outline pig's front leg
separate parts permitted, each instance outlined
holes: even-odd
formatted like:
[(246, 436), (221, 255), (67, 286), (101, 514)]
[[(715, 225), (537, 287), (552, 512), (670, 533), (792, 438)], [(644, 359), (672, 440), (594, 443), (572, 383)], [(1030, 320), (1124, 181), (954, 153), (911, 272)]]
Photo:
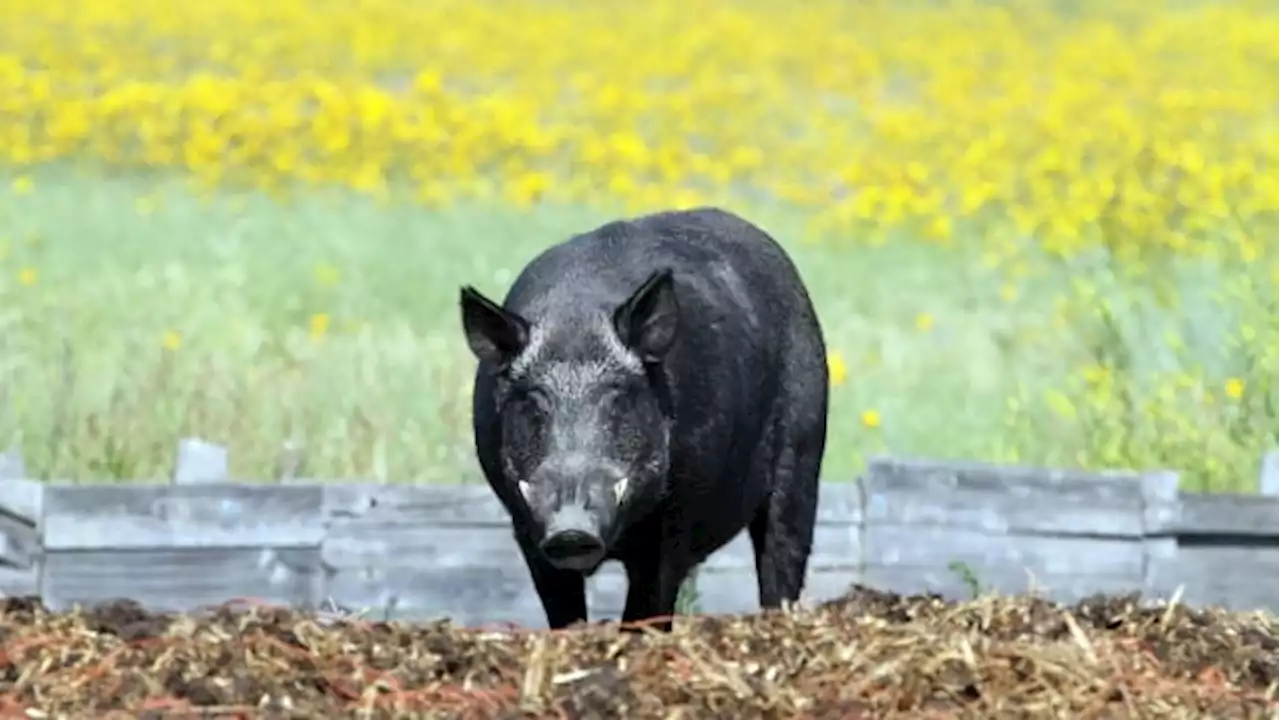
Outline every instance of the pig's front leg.
[(517, 534), (517, 540), (527, 565), (536, 590), (539, 594), (550, 629), (562, 629), (578, 621), (587, 621), (587, 606), (584, 576), (580, 572), (563, 570), (553, 567), (529, 541)]
[[(622, 618), (623, 623), (635, 623), (655, 618), (663, 618), (652, 622), (642, 622), (642, 627), (650, 627), (666, 632), (672, 629), (671, 617), (675, 614), (679, 590), (690, 568), (683, 554), (654, 546), (653, 552), (632, 560), (625, 565), (628, 578), (628, 592)], [(641, 627), (628, 628), (636, 631)]]

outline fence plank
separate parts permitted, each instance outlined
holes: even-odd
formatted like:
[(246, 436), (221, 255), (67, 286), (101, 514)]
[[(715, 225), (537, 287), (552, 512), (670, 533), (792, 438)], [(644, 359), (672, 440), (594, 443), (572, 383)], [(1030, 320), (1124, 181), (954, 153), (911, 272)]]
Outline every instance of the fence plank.
[(31, 527), (39, 527), (43, 510), (44, 484), (34, 480), (16, 479), (0, 479), (0, 512)]
[(38, 594), (43, 495), (43, 484), (26, 477), (26, 469), (22, 457), (16, 452), (0, 453), (0, 596), (22, 596)]
[[(708, 557), (701, 567), (698, 582), (699, 593), (710, 592), (705, 601), (714, 607), (731, 608), (743, 602), (757, 603), (754, 554), (749, 535), (744, 529), (727, 544)], [(856, 568), (861, 564), (861, 547), (855, 526), (841, 523), (823, 523), (816, 526), (813, 550), (809, 563), (809, 574), (832, 573), (851, 578), (856, 577)], [(589, 603), (593, 617), (600, 613), (607, 617), (619, 618), (627, 590), (626, 578), (620, 564), (611, 562), (602, 568), (589, 583)], [(745, 601), (733, 594), (741, 591), (748, 595)], [(727, 608), (707, 612), (733, 612)], [(725, 589), (726, 582), (739, 589)]]
[[(1074, 575), (1038, 574), (1007, 566), (998, 568), (975, 569), (978, 592), (1008, 595), (1035, 593), (1062, 602), (1070, 603), (1099, 592), (1111, 594), (1142, 591), (1141, 584), (1128, 575), (1111, 576), (1097, 574), (1082, 578)], [(965, 600), (971, 598), (974, 590), (961, 572), (943, 568), (922, 568), (903, 566), (870, 565), (865, 570), (864, 583), (877, 589), (905, 594), (936, 593), (949, 600)]]
[(136, 550), (53, 551), (46, 554), (41, 590), (44, 600), (52, 609), (65, 610), (75, 603), (90, 604), (118, 598), (131, 598), (154, 610), (188, 611), (225, 602), (236, 597), (246, 597), (308, 609), (317, 607), (322, 594), (324, 579), (318, 548), (279, 549), (171, 548)]
[[(698, 577), (697, 590), (697, 611), (706, 614), (729, 614), (752, 613), (760, 611), (758, 583), (754, 569), (737, 568), (729, 570), (713, 571), (701, 570)], [(845, 568), (826, 569), (816, 569), (808, 573), (801, 595), (801, 603), (812, 606), (838, 597), (848, 591), (851, 585), (862, 580), (861, 571)]]
[(1181, 514), (1167, 530), (1183, 536), (1220, 535), (1269, 537), (1280, 535), (1280, 504), (1274, 496), (1215, 493), (1187, 493), (1181, 497)]
[(697, 587), (698, 610), (705, 614), (731, 614), (756, 612), (760, 609), (757, 580), (754, 569), (739, 568), (717, 571), (704, 569), (699, 572)]
[(1239, 611), (1266, 609), (1273, 613), (1280, 613), (1280, 588), (1277, 581), (1280, 553), (1275, 544), (1250, 548), (1198, 545), (1191, 543), (1180, 547), (1176, 565), (1166, 571), (1168, 586), (1163, 594), (1167, 597), (1172, 594), (1179, 584), (1183, 587), (1182, 602), (1197, 607), (1216, 606)]
[(1162, 528), (1176, 526), (1181, 516), (1183, 500), (1179, 491), (1180, 479), (1178, 473), (1165, 470), (1145, 472), (1139, 480), (1143, 505), (1142, 532), (1147, 536), (1160, 534)]
[(376, 617), (422, 620), (445, 615), (462, 624), (481, 624), (491, 622), (513, 622), (524, 625), (532, 621), (545, 622), (537, 596), (509, 525), (497, 523), (472, 527), (406, 522), (397, 509), (381, 517), (333, 518), (321, 551), (322, 560), (329, 573), (326, 595), (341, 606), (359, 609), (369, 608)]
[(0, 511), (34, 526), (38, 526), (42, 513), (44, 484), (35, 479), (26, 477), (25, 465), (21, 457), (14, 452), (0, 454)]
[[(704, 569), (699, 572), (697, 587), (697, 612), (705, 614), (724, 614), (742, 612), (754, 612), (760, 609), (756, 575), (754, 571), (740, 568), (713, 572)], [(625, 602), (626, 580), (620, 566), (605, 566), (592, 581), (592, 593), (589, 611), (592, 620), (606, 619), (619, 620)], [(812, 607), (845, 594), (852, 585), (861, 581), (861, 575), (857, 570), (843, 569), (819, 569), (808, 573), (801, 597), (801, 604)]]
[(0, 478), (0, 566), (15, 569), (30, 569), (36, 561), (40, 548), (41, 513), (43, 486), (35, 481), (23, 479), (10, 479)]
[(214, 484), (179, 486), (50, 485), (44, 492), (44, 543), (46, 550), (101, 549), (148, 549), (231, 547), (318, 546), (324, 536), (323, 489), (316, 486), (274, 486), (243, 484)]
[(1177, 537), (1166, 533), (1163, 528), (1173, 527), (1180, 521), (1182, 504), (1178, 488), (1180, 481), (1178, 474), (1170, 471), (1155, 471), (1144, 474), (1142, 482), (1145, 507), (1143, 515), (1144, 538), (1143, 542), (1145, 552), (1142, 591), (1145, 598), (1169, 600), (1176, 585), (1175, 578), (1170, 577), (1171, 570), (1176, 564), (1179, 550)]
[[(821, 523), (814, 527), (814, 540), (809, 561), (810, 566), (821, 568), (858, 568), (862, 556), (861, 536), (856, 526), (844, 524)], [(755, 571), (755, 558), (749, 532), (743, 529), (730, 542), (709, 556), (703, 564), (705, 568), (715, 571), (745, 569)]]
[(811, 607), (844, 596), (854, 584), (862, 584), (865, 579), (864, 569), (830, 568), (817, 568), (809, 570), (801, 596), (801, 603)]
[(877, 458), (871, 461), (863, 477), (865, 500), (864, 515), (868, 525), (883, 522), (907, 524), (961, 526), (993, 532), (1036, 532), (1098, 536), (1141, 536), (1144, 507), (1140, 473), (1086, 473), (1062, 470), (995, 466), (973, 463), (951, 463)]
[(380, 569), (370, 576), (347, 573), (334, 576), (329, 580), (329, 596), (345, 607), (369, 610), (369, 616), (382, 619), (420, 621), (447, 619), (460, 626), (511, 624), (529, 628), (546, 628), (546, 622), (539, 599), (523, 567), (457, 567), (425, 569), (391, 565)]
[(487, 484), (430, 485), (412, 484), (372, 484), (341, 482), (323, 484), (325, 512), (329, 517), (359, 519), (371, 525), (422, 524), (442, 525), (510, 525), (510, 517)]
[(7, 597), (28, 597), (40, 595), (38, 571), (33, 567), (19, 568), (0, 565), (0, 598)]
[(35, 527), (24, 519), (13, 516), (0, 507), (0, 567), (8, 567), (18, 569), (26, 569), (32, 567), (39, 553), (39, 538)]
[[(333, 517), (360, 517), (387, 523), (423, 523), (457, 525), (510, 524), (511, 519), (489, 486), (483, 483), (442, 485), (438, 484), (374, 483), (295, 480), (288, 485), (318, 484), (324, 486), (326, 512)], [(829, 482), (820, 484), (817, 523), (857, 524), (862, 522), (860, 489), (855, 482)]]
[(546, 623), (540, 602), (523, 563), (492, 564), (471, 566), (455, 564), (438, 565), (406, 558), (331, 572), (326, 587), (326, 597), (344, 607), (368, 611), (371, 616), (379, 619), (424, 620), (448, 618), (460, 625), (475, 625), (513, 623), (527, 627), (545, 627)]
[(820, 483), (819, 490), (816, 523), (826, 525), (860, 525), (864, 522), (863, 487), (859, 478), (848, 481), (829, 481)]
[(389, 560), (399, 563), (409, 562), (426, 568), (443, 566), (458, 567), (485, 565), (525, 565), (510, 529), (497, 525), (486, 528), (467, 528), (428, 525), (371, 527), (365, 524), (334, 521), (322, 546), (322, 557), (326, 566), (335, 570), (362, 570)]
[(614, 560), (605, 563), (587, 583), (588, 601), (588, 611), (591, 619), (619, 619), (625, 604), (626, 593), (628, 588), (627, 580), (623, 566)]
[(1135, 584), (1141, 584), (1144, 570), (1144, 548), (1141, 538), (1127, 539), (1089, 538), (1018, 534), (993, 534), (973, 530), (935, 526), (869, 526), (865, 532), (866, 565), (898, 566), (925, 569), (945, 569), (953, 563), (964, 563), (980, 574), (996, 571), (1021, 573), (1025, 570), (1040, 575), (1065, 575), (1086, 578), (1096, 575), (1130, 577)]

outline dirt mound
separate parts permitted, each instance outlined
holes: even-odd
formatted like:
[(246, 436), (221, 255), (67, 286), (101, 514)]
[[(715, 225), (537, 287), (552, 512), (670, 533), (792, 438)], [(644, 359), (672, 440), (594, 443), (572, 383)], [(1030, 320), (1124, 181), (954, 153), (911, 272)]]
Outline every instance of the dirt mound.
[(1031, 597), (985, 598), (961, 604), (925, 596), (906, 597), (855, 587), (846, 596), (811, 609), (753, 615), (682, 618), (671, 635), (618, 633), (617, 624), (601, 624), (560, 632), (455, 628), (446, 622), (417, 625), (361, 621), (263, 606), (221, 607), (206, 613), (163, 616), (123, 600), (76, 613), (53, 613), (27, 599), (0, 600), (0, 718), (87, 717), (390, 717), (937, 718), (1275, 717), (1277, 704), (1277, 620), (1271, 615), (1139, 605), (1136, 597), (1095, 597), (1069, 607)]

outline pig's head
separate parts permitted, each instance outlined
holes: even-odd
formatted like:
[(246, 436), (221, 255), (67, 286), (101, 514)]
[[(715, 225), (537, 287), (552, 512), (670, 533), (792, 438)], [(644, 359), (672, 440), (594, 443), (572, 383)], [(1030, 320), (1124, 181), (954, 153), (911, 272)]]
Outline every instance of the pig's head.
[(471, 351), (495, 374), (494, 393), (501, 426), (501, 466), (512, 487), (507, 495), (526, 503), (541, 550), (554, 566), (590, 572), (604, 560), (615, 538), (630, 521), (650, 510), (665, 491), (668, 467), (670, 402), (661, 363), (676, 337), (679, 313), (670, 270), (655, 272), (620, 303), (602, 308), (578, 301), (548, 299), (531, 320), (501, 307), (468, 286), (460, 294), (463, 325)]

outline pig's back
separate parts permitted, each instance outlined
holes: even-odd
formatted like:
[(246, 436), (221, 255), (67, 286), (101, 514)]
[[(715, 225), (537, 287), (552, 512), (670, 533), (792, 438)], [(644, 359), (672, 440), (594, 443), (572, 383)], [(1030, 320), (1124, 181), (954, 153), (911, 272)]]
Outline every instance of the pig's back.
[(693, 210), (666, 212), (611, 222), (552, 247), (532, 260), (512, 286), (506, 299), (507, 307), (535, 318), (553, 307), (575, 306), (603, 310), (615, 307), (655, 270), (669, 266), (679, 279), (682, 318), (692, 326), (727, 331), (740, 343), (749, 339), (743, 335), (770, 334), (797, 321), (804, 327), (814, 314), (795, 267), (780, 246), (762, 230), (734, 214), (711, 207)]

